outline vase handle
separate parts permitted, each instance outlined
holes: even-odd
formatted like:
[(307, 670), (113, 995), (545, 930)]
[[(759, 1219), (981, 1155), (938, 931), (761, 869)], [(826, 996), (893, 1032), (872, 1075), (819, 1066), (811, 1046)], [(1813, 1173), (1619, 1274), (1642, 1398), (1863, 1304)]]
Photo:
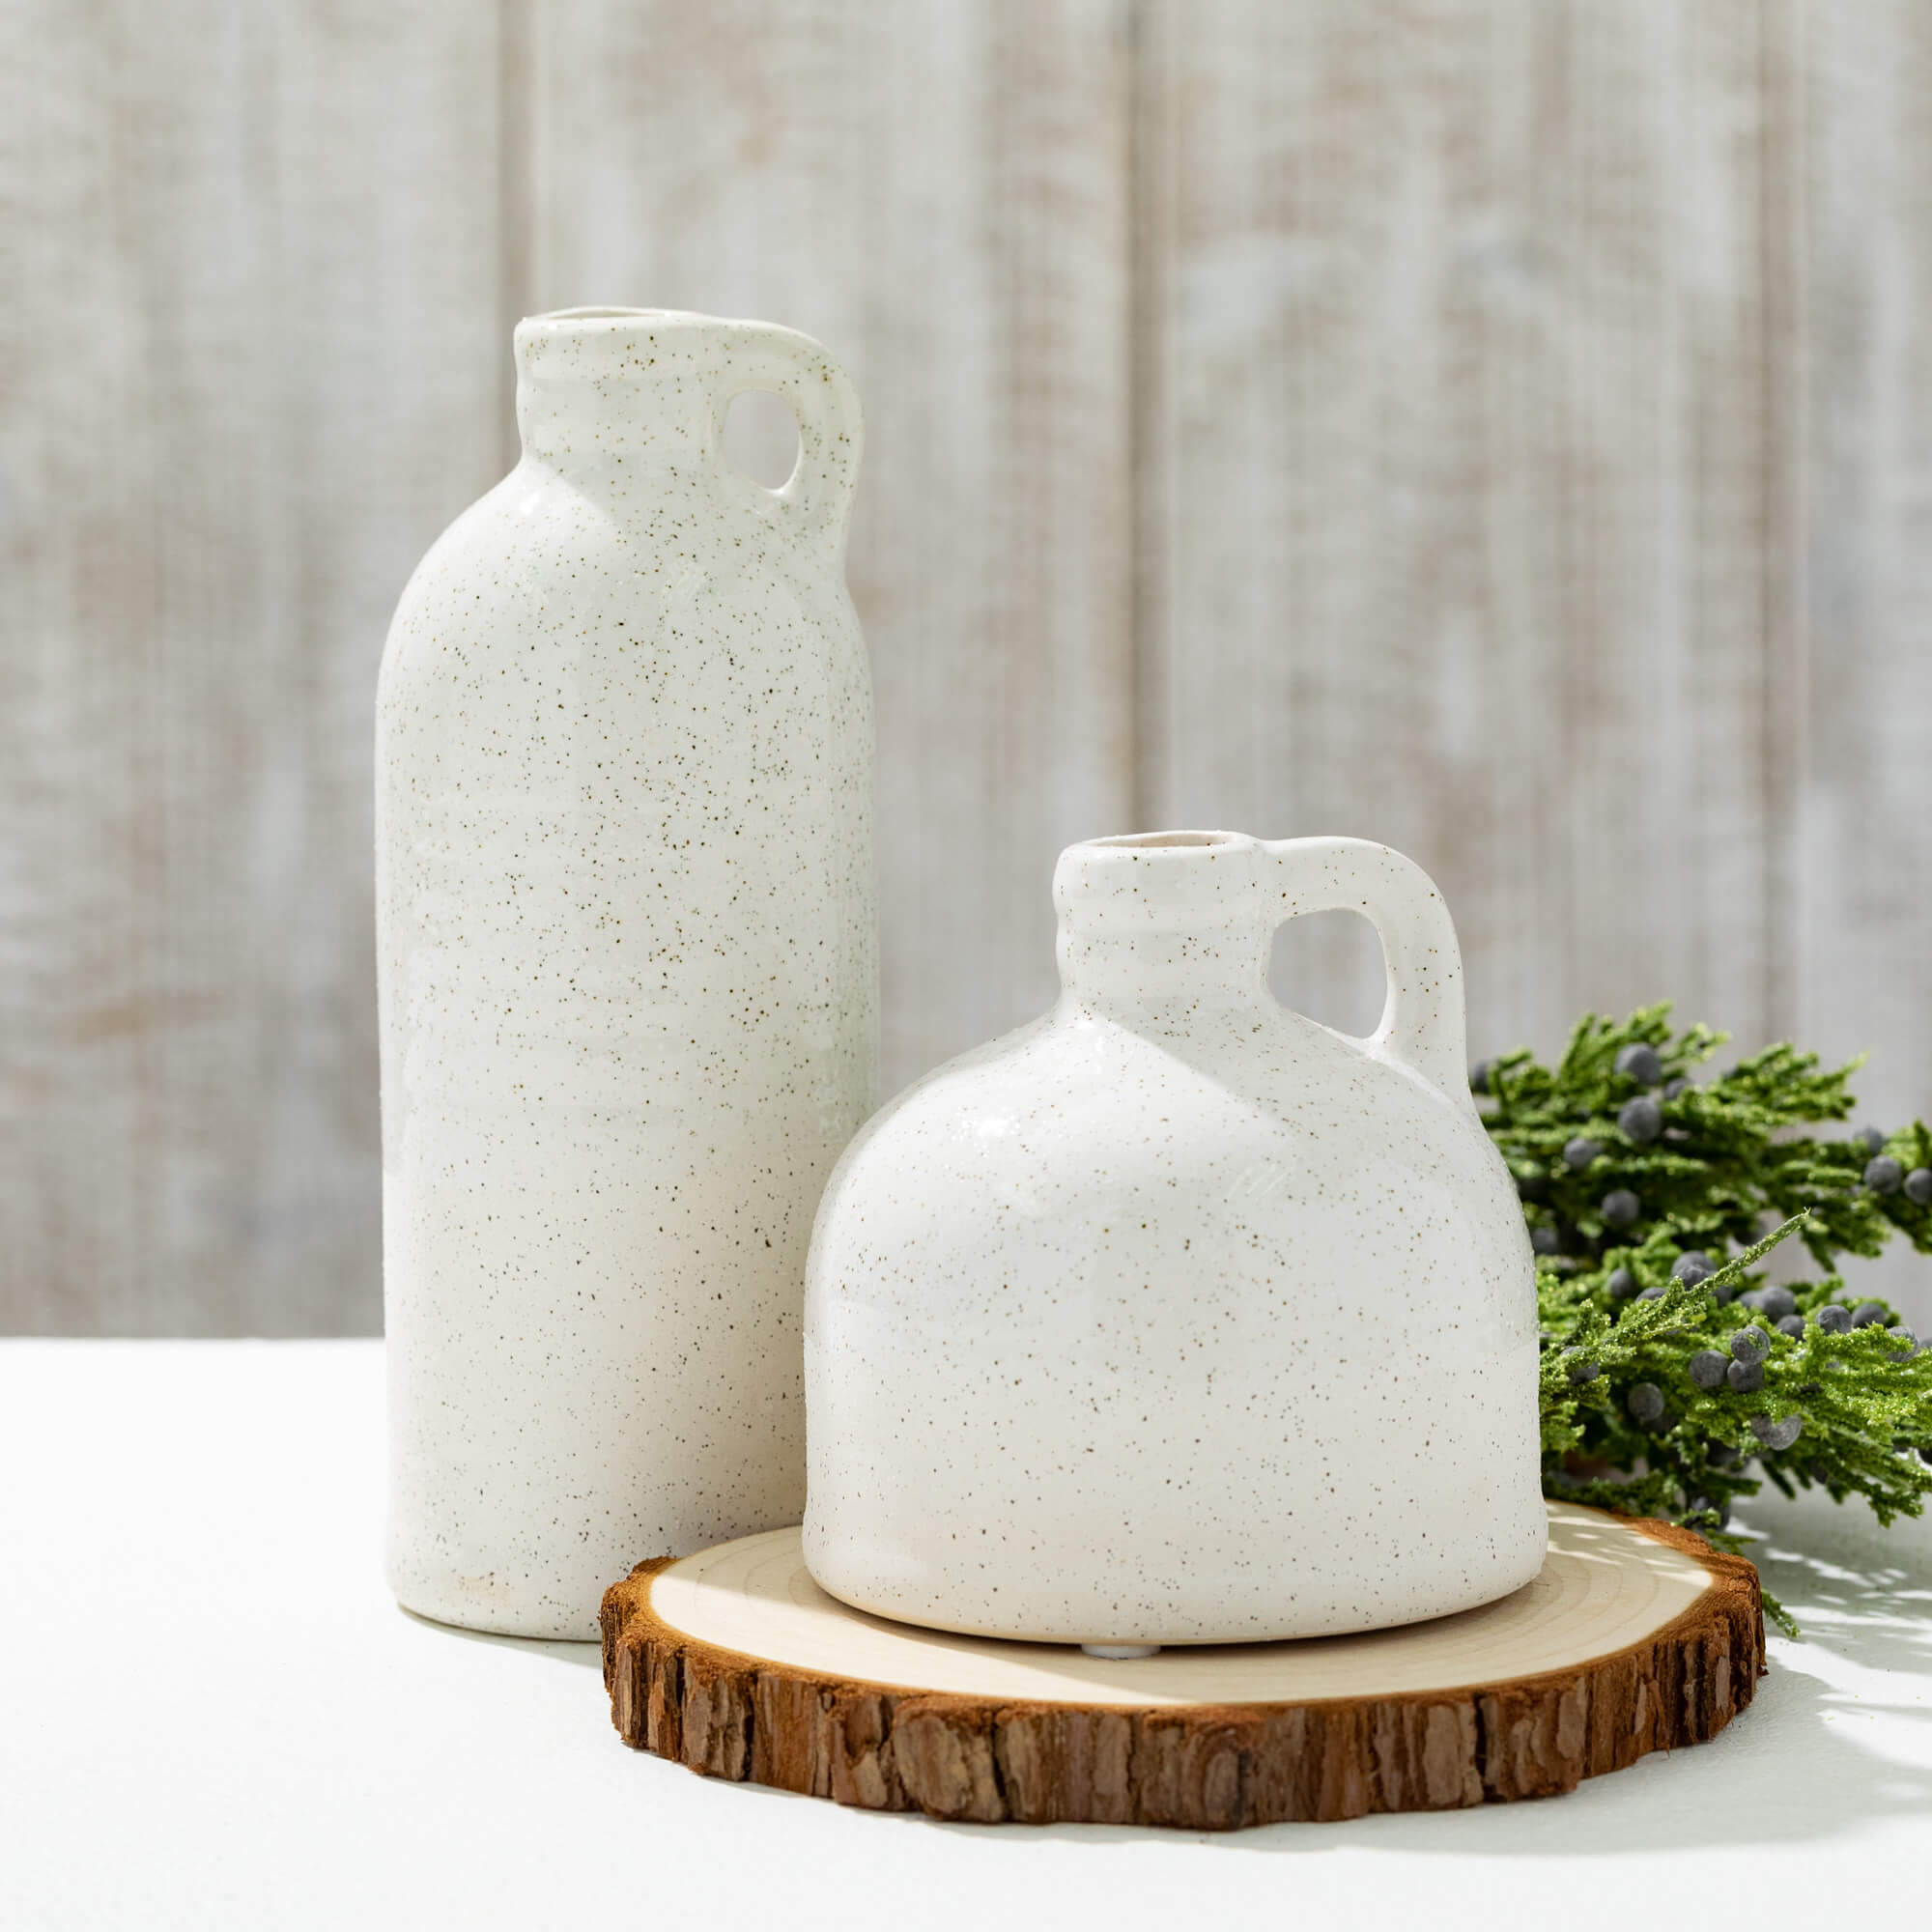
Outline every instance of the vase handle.
[(789, 405), (799, 429), (800, 456), (789, 480), (776, 491), (751, 484), (781, 520), (808, 538), (829, 542), (842, 557), (864, 442), (863, 412), (857, 388), (840, 363), (820, 343), (797, 330), (758, 322), (735, 322), (724, 325), (722, 377), (715, 399), (715, 433), (721, 446), (725, 413), (734, 398), (753, 389), (776, 392)]
[(1467, 1077), (1464, 991), (1458, 940), (1449, 912), (1434, 882), (1414, 862), (1386, 846), (1354, 838), (1319, 837), (1261, 842), (1275, 864), (1272, 883), (1281, 921), (1308, 913), (1344, 908), (1369, 918), (1381, 941), (1388, 990), (1378, 1029), (1364, 1043), (1370, 1050), (1396, 1060), (1440, 1088), (1451, 1099), (1475, 1110)]

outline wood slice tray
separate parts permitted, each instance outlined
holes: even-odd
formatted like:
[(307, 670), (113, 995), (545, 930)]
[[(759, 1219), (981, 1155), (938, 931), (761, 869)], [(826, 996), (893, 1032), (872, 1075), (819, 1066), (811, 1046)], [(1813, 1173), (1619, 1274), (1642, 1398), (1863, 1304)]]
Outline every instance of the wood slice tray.
[(607, 1592), (602, 1610), (605, 1674), (615, 1726), (625, 1742), (711, 1776), (764, 1784), (866, 1807), (983, 1823), (1084, 1821), (1211, 1830), (1556, 1795), (1655, 1750), (1708, 1741), (1750, 1701), (1765, 1662), (1761, 1601), (1754, 1568), (1674, 1527), (1552, 1503), (1549, 1554), (1537, 1580), (1499, 1603), (1432, 1622), (1370, 1634), (1262, 1645), (1172, 1648), (1133, 1662), (1096, 1659), (1069, 1646), (980, 1639), (900, 1625), (852, 1609), (821, 1592), (805, 1570), (796, 1527), (743, 1539), (684, 1558), (646, 1562)]

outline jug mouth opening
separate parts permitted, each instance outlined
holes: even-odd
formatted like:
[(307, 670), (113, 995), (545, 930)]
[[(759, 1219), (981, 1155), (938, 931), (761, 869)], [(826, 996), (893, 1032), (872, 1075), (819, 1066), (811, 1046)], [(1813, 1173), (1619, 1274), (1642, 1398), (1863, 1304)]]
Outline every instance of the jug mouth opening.
[(1085, 841), (1094, 847), (1113, 850), (1153, 850), (1224, 846), (1237, 842), (1236, 835), (1221, 832), (1174, 831), (1149, 834), (1122, 835)]
[(551, 323), (580, 321), (611, 321), (663, 318), (679, 312), (659, 308), (598, 306), (581, 306), (534, 314), (525, 319), (533, 323)]

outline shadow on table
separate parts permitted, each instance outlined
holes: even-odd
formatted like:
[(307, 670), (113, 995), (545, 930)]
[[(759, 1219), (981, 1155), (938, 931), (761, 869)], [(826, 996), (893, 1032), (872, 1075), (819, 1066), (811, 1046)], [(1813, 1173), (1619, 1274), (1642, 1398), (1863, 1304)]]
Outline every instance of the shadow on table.
[[(1861, 1513), (1812, 1507), (1804, 1518), (1771, 1520), (1767, 1540), (1750, 1548), (1766, 1586), (1799, 1620), (1804, 1640), (1774, 1643), (1773, 1662), (1752, 1705), (1708, 1745), (1653, 1755), (1625, 1771), (1589, 1780), (1563, 1798), (1446, 1812), (1374, 1816), (1333, 1825), (1281, 1825), (1193, 1837), (1216, 1853), (1277, 1855), (1387, 1849), (1425, 1853), (1561, 1856), (1614, 1850), (1740, 1848), (1758, 1843), (1826, 1840), (1892, 1816), (1932, 1817), (1932, 1565), (1905, 1533), (1880, 1538)], [(402, 1611), (426, 1629), (554, 1662), (601, 1668), (600, 1645), (523, 1638), (465, 1630)], [(993, 1829), (997, 1838), (1011, 1833), (1094, 1848), (1174, 1843), (1187, 1834), (1132, 1828), (1068, 1825)], [(1924, 1728), (1928, 1740), (1908, 1764), (1886, 1754), (1882, 1741), (1861, 1736), (1861, 1719), (1875, 1717)], [(869, 1814), (884, 1828), (935, 1829), (983, 1840), (987, 1827), (943, 1824), (911, 1814)], [(747, 1786), (737, 1794), (791, 1803), (822, 1803)], [(1883, 1694), (1889, 1677), (1905, 1697)]]
[[(1890, 1563), (1868, 1528), (1822, 1541), (1813, 1522), (1804, 1531), (1811, 1553), (1800, 1554), (1777, 1533), (1752, 1549), (1767, 1589), (1785, 1604), (1805, 1633), (1803, 1642), (1778, 1641), (1752, 1706), (1708, 1745), (1650, 1756), (1628, 1770), (1587, 1781), (1564, 1798), (1447, 1812), (1382, 1815), (1329, 1825), (1295, 1824), (1196, 1835), (1195, 1842), (1220, 1854), (1282, 1856), (1345, 1850), (1555, 1857), (1621, 1850), (1738, 1849), (1759, 1843), (1829, 1840), (1892, 1816), (1932, 1817), (1932, 1569)], [(1179, 1833), (1108, 1827), (1030, 1827), (1028, 1835), (1110, 1849), (1174, 1841)], [(1905, 1764), (1861, 1734), (1862, 1718), (1925, 1727), (1927, 1743)], [(1905, 1699), (1845, 1686), (1868, 1674), (1893, 1677)], [(946, 1825), (948, 1831), (977, 1833), (984, 1828)]]
[(398, 1613), (426, 1630), (468, 1642), (497, 1646), (514, 1652), (602, 1671), (602, 1652), (601, 1643), (530, 1638), (471, 1630), (426, 1617), (398, 1605)]
[[(1339, 1825), (1267, 1827), (1207, 1840), (1221, 1850), (1274, 1855), (1330, 1851), (1348, 1846), (1425, 1852), (1560, 1856), (1609, 1850), (1739, 1848), (1756, 1843), (1826, 1840), (1892, 1816), (1932, 1817), (1932, 1749), (1914, 1752), (1918, 1763), (1903, 1763), (1861, 1735), (1861, 1719), (1877, 1716), (1932, 1730), (1932, 1703), (1922, 1693), (1932, 1679), (1932, 1575), (1889, 1563), (1866, 1528), (1819, 1552), (1815, 1525), (1807, 1525), (1808, 1553), (1798, 1553), (1777, 1534), (1751, 1550), (1766, 1588), (1787, 1606), (1805, 1633), (1802, 1642), (1778, 1642), (1753, 1705), (1708, 1745), (1653, 1755), (1628, 1770), (1587, 1781), (1562, 1799), (1453, 1812), (1377, 1816)], [(1846, 1688), (1844, 1679), (1884, 1672), (1921, 1696), (1916, 1702)]]

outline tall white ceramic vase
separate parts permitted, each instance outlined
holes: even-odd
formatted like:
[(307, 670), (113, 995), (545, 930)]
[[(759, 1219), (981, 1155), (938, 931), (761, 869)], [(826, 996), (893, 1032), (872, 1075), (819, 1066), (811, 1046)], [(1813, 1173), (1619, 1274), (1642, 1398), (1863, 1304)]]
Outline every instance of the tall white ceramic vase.
[[(383, 663), (378, 710), (378, 905), (391, 1452), (390, 1584), (409, 1608), (457, 1624), (540, 1635), (594, 1636), (601, 1590), (639, 1560), (796, 1520), (805, 1500), (800, 1324), (807, 1241), (823, 1179), (871, 1104), (876, 1021), (870, 697), (864, 645), (842, 575), (848, 511), (861, 451), (861, 412), (850, 379), (817, 343), (785, 328), (667, 311), (595, 309), (534, 317), (516, 330), (521, 463), (436, 543), (402, 596)], [(738, 473), (720, 455), (726, 406), (752, 388), (782, 395), (801, 427), (799, 466), (776, 493)]]

